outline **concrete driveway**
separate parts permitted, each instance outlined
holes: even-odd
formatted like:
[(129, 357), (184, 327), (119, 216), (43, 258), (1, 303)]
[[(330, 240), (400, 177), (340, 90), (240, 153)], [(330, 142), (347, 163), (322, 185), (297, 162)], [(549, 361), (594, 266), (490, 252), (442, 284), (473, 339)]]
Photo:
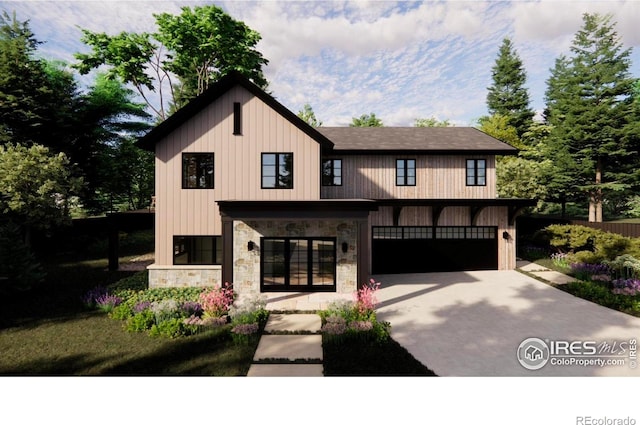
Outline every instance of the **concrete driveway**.
[[(378, 294), (378, 318), (392, 323), (392, 337), (417, 359), (441, 376), (640, 376), (640, 367), (631, 368), (630, 339), (640, 339), (640, 319), (599, 306), (566, 293), (516, 271), (475, 271), (467, 272), (390, 275), (376, 275), (376, 280), (382, 283)], [(578, 341), (574, 346), (574, 353), (580, 350), (588, 354), (594, 346), (597, 353), (613, 357), (598, 357), (603, 360), (625, 361), (623, 366), (575, 365), (560, 365), (559, 362), (571, 362), (592, 363), (596, 361), (593, 355), (574, 356), (570, 351), (549, 349), (547, 363), (537, 370), (528, 370), (518, 361), (518, 348), (525, 339), (534, 337), (544, 341), (548, 347)], [(542, 364), (536, 360), (530, 364), (538, 365)], [(574, 359), (558, 356), (567, 354)], [(603, 344), (608, 344), (609, 349), (603, 349)]]

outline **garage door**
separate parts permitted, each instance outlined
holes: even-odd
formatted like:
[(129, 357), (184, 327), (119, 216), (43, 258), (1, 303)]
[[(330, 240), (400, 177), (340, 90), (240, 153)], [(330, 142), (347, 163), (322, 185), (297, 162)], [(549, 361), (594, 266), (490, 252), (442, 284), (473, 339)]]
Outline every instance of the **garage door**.
[(377, 274), (390, 273), (411, 273), (474, 270), (496, 270), (498, 265), (497, 227), (478, 226), (449, 226), (445, 227), (411, 226), (374, 226), (372, 230), (372, 271)]

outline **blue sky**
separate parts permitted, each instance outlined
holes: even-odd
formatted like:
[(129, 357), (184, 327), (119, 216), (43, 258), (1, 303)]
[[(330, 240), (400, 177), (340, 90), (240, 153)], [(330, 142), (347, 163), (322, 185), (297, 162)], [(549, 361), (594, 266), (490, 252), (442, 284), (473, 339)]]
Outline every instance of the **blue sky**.
[[(486, 114), (486, 89), (491, 83), (491, 70), (503, 37), (511, 38), (526, 68), (532, 107), (538, 111), (543, 109), (545, 82), (556, 57), (563, 53), (567, 54), (575, 32), (580, 29), (584, 12), (612, 13), (625, 47), (633, 49), (631, 74), (640, 78), (640, 32), (636, 29), (640, 18), (640, 1), (443, 1), (407, 2), (379, 1), (214, 1), (235, 18), (243, 21), (263, 36), (258, 48), (270, 62), (264, 70), (274, 96), (295, 113), (306, 103), (311, 104), (320, 120), (326, 125), (348, 125), (353, 116), (374, 112), (386, 125), (411, 126), (416, 118), (434, 117), (449, 120), (457, 126), (474, 125), (479, 117)], [(15, 10), (19, 20), (29, 20), (37, 39), (47, 42), (39, 50), (44, 57), (74, 62), (73, 53), (88, 50), (80, 41), (80, 27), (113, 34), (123, 31), (154, 31), (153, 13), (179, 13), (180, 7), (213, 3), (192, 1), (104, 1), (0, 1), (0, 8), (10, 12)]]

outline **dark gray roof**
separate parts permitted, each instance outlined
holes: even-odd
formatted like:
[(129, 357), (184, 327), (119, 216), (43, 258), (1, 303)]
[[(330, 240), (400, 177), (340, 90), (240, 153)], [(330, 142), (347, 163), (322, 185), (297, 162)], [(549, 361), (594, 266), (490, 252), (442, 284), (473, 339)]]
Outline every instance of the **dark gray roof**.
[(402, 151), (433, 153), (487, 153), (503, 155), (516, 154), (517, 149), (473, 127), (318, 127), (317, 130), (334, 144), (334, 151), (355, 153), (365, 151), (372, 153), (384, 153)]

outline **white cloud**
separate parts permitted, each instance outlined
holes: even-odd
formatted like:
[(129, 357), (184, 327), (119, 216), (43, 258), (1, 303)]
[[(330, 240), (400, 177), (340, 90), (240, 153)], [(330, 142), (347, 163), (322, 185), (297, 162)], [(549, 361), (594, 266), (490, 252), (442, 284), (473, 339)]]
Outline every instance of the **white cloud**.
[[(640, 2), (542, 1), (429, 1), (423, 2), (361, 1), (230, 1), (219, 4), (235, 18), (243, 21), (263, 36), (258, 48), (270, 62), (265, 71), (272, 92), (278, 100), (295, 112), (308, 102), (325, 125), (347, 125), (353, 116), (373, 112), (389, 125), (412, 125), (415, 118), (434, 116), (440, 120), (448, 119), (459, 125), (469, 125), (485, 112), (486, 87), (491, 83), (490, 72), (503, 36), (511, 36), (527, 70), (534, 108), (540, 111), (548, 72), (558, 54), (567, 51), (584, 11), (612, 12), (620, 34), (628, 47), (639, 46)], [(40, 50), (49, 57), (73, 60), (73, 53), (87, 48), (80, 41), (80, 27), (111, 33), (154, 30), (153, 13), (179, 13), (180, 6), (209, 4), (209, 2), (177, 1), (108, 1), (1, 2), (0, 7), (7, 10), (16, 9), (19, 19), (30, 19), (37, 38), (48, 41)], [(639, 54), (634, 52), (632, 73), (638, 77)]]

